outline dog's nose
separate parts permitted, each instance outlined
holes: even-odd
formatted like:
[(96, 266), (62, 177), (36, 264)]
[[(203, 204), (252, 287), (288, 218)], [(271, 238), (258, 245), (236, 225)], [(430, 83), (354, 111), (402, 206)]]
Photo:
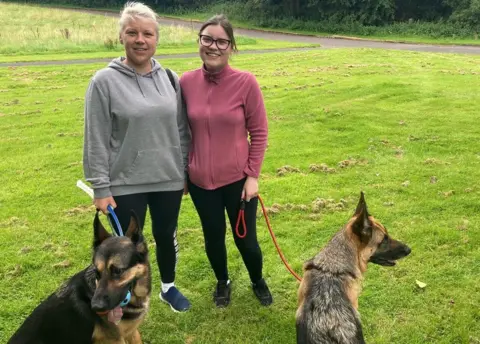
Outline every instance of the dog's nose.
[(410, 247), (406, 246), (405, 247), (404, 251), (405, 249), (405, 255), (409, 255), (411, 252), (411, 251)]
[(91, 307), (93, 311), (98, 312), (104, 311), (108, 309), (108, 304), (109, 304), (108, 300), (108, 296), (103, 296), (105, 297), (96, 297), (92, 298), (91, 303)]

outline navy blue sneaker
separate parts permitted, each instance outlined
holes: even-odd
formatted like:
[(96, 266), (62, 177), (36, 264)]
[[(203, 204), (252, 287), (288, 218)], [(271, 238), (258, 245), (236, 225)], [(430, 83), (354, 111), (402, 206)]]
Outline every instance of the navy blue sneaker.
[(187, 298), (174, 286), (169, 288), (169, 290), (165, 293), (161, 292), (159, 295), (161, 300), (166, 303), (170, 305), (171, 309), (175, 312), (184, 312), (190, 309), (191, 305)]

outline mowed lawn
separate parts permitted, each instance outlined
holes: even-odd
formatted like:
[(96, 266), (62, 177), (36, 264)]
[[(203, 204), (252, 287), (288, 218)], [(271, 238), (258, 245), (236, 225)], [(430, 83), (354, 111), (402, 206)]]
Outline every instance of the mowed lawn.
[[(0, 22), (4, 23), (0, 37), (0, 62), (67, 60), (97, 58), (116, 57), (123, 52), (123, 47), (118, 40), (118, 18), (110, 16), (105, 16), (100, 13), (95, 15), (67, 10), (0, 2)], [(196, 42), (198, 33), (197, 29), (173, 25), (168, 26), (160, 25), (159, 30), (159, 41), (157, 54), (169, 54), (190, 53), (198, 51), (198, 46)], [(244, 50), (251, 50), (319, 46), (315, 44), (275, 41), (238, 36), (237, 43)]]
[[(476, 56), (373, 50), (335, 50), (235, 56), (232, 61), (234, 67), (251, 71), (256, 75), (264, 93), (269, 119), (269, 144), (260, 183), (260, 192), (270, 211), (273, 228), (285, 255), (295, 270), (300, 272), (302, 263), (313, 256), (352, 215), (361, 189), (365, 192), (370, 212), (386, 226), (391, 236), (410, 244), (413, 253), (394, 267), (369, 266), (359, 304), (367, 343), (480, 343), (480, 235), (479, 231), (480, 213), (480, 128), (479, 124), (480, 58)], [(52, 292), (67, 278), (90, 263), (94, 210), (88, 197), (74, 185), (82, 177), (83, 96), (89, 79), (103, 64), (0, 69), (0, 251), (3, 259), (0, 268), (0, 342), (4, 343), (39, 302)], [(146, 343), (295, 343), (296, 281), (283, 266), (275, 250), (263, 220), (259, 218), (258, 234), (264, 257), (264, 272), (274, 297), (274, 304), (266, 309), (259, 305), (250, 289), (247, 273), (234, 246), (231, 234), (227, 236), (230, 274), (233, 281), (232, 304), (226, 309), (215, 309), (211, 295), (216, 283), (205, 254), (199, 220), (187, 195), (183, 202), (179, 225), (180, 258), (176, 283), (192, 302), (193, 308), (185, 314), (175, 314), (158, 299), (159, 279), (154, 257), (155, 247), (148, 222), (144, 231), (150, 244), (154, 284), (150, 311), (140, 330)], [(179, 73), (199, 67), (200, 59), (176, 59), (161, 62)], [(317, 199), (324, 199), (325, 208), (319, 208)], [(418, 287), (416, 280), (427, 284), (424, 288)]]

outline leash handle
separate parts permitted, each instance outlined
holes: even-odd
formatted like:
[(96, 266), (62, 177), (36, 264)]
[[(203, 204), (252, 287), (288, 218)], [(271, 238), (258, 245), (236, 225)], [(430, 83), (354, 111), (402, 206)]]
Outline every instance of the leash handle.
[[(117, 216), (116, 215), (112, 206), (108, 204), (107, 209), (108, 211), (110, 216), (108, 216), (108, 219), (112, 228), (117, 236), (124, 236), (124, 234)], [(111, 222), (110, 217), (114, 220), (116, 227), (116, 229)]]
[[(120, 223), (117, 216), (116, 215), (112, 206), (108, 204), (107, 209), (112, 217), (108, 216), (107, 216), (109, 223), (112, 228), (114, 233), (118, 236), (124, 236)], [(81, 180), (77, 180), (76, 186), (78, 187), (90, 196), (91, 199), (94, 199), (94, 193), (93, 189), (88, 186)], [(116, 227), (112, 225), (111, 218), (114, 220)]]
[[(240, 203), (240, 207), (235, 228), (235, 232), (238, 238), (242, 239), (246, 237), (247, 233), (247, 229), (245, 219), (245, 211), (246, 203), (245, 199), (241, 199)], [(243, 229), (243, 233), (240, 233), (240, 229), (239, 227), (240, 221), (242, 221)]]

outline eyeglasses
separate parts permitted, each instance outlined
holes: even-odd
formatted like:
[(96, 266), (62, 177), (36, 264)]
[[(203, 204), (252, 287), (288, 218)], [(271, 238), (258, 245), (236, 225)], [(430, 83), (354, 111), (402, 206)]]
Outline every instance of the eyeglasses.
[(207, 35), (199, 35), (200, 39), (199, 40), (202, 46), (209, 47), (214, 43), (215, 43), (218, 49), (221, 50), (226, 50), (230, 46), (231, 42), (230, 40), (224, 39), (214, 39), (211, 37)]

